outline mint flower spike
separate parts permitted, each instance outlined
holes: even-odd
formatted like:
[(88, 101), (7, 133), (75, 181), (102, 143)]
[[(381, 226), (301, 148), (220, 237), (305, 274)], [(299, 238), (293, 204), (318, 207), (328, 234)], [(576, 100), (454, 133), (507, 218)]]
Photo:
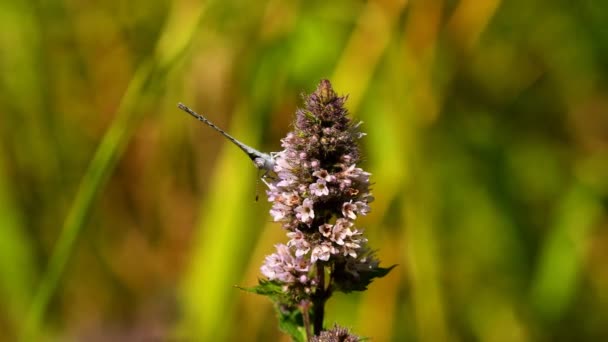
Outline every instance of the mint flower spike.
[(362, 340), (359, 337), (350, 333), (348, 329), (338, 326), (336, 323), (333, 328), (329, 330), (323, 331), (317, 336), (310, 339), (310, 342), (358, 342)]
[(324, 308), (326, 302), (334, 291), (348, 292), (365, 290), (374, 278), (385, 276), (392, 268), (381, 268), (362, 231), (355, 226), (356, 219), (371, 212), (369, 205), (373, 200), (370, 190), (370, 174), (357, 166), (360, 160), (360, 151), (357, 143), (365, 134), (359, 131), (360, 123), (352, 123), (344, 106), (347, 97), (337, 95), (328, 80), (322, 80), (314, 93), (304, 97), (305, 108), (297, 110), (293, 131), (281, 140), (283, 150), (272, 155), (274, 177), (268, 179), (268, 200), (273, 204), (270, 213), (274, 221), (281, 222), (289, 240), (286, 244), (276, 245), (276, 252), (266, 257), (260, 270), (266, 279), (261, 279), (259, 285), (249, 291), (270, 296), (276, 305), (281, 328), (297, 341), (312, 340), (314, 335), (325, 341), (328, 336), (345, 336), (345, 330), (336, 328), (323, 334)]

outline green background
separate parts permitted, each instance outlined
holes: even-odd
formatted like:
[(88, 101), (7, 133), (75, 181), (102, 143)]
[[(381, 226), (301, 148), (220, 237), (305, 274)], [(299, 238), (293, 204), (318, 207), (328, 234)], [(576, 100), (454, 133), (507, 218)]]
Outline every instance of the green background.
[[(329, 78), (339, 94), (349, 94), (348, 109), (369, 135), (362, 140), (363, 168), (372, 173), (373, 193), (372, 213), (359, 222), (384, 265), (400, 264), (385, 278), (375, 281), (367, 292), (334, 296), (328, 304), (327, 325), (335, 321), (377, 341), (608, 341), (608, 3), (603, 1), (525, 0), (311, 1), (75, 1), (0, 0), (0, 334), (1, 340), (95, 341), (118, 340), (255, 341), (287, 340), (278, 330), (270, 300), (234, 289), (234, 285), (255, 285), (264, 256), (286, 239), (280, 225), (272, 223), (255, 168), (241, 152), (217, 134), (176, 108), (177, 102), (184, 102), (245, 142), (264, 151), (277, 151), (304, 93), (312, 92), (321, 78)], [(257, 186), (261, 200), (254, 202)]]

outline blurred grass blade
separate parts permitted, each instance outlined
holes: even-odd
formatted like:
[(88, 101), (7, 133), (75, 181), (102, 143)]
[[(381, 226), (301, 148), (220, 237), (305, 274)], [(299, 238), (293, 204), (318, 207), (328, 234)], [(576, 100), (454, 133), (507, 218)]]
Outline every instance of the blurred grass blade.
[[(419, 341), (450, 341), (446, 318), (444, 295), (440, 279), (442, 272), (442, 263), (439, 256), (440, 250), (437, 229), (437, 224), (434, 219), (436, 215), (436, 200), (433, 196), (434, 192), (430, 188), (434, 178), (427, 173), (423, 176), (417, 172), (420, 176), (415, 184), (426, 184), (422, 187), (413, 184), (410, 190), (411, 203), (403, 205), (402, 213), (404, 221), (409, 223), (409, 231), (405, 243), (405, 248), (408, 252), (407, 261), (411, 270), (413, 299), (413, 303), (416, 317), (417, 333)], [(427, 179), (421, 180), (422, 176)]]
[[(349, 108), (352, 112), (356, 113), (368, 87), (375, 70), (391, 39), (391, 32), (407, 2), (403, 1), (387, 2), (381, 5), (377, 2), (370, 1), (362, 12), (356, 28), (350, 37), (332, 77), (332, 81), (337, 89), (344, 89), (349, 95)], [(361, 51), (366, 51), (362, 57)], [(353, 70), (358, 70), (354, 74)]]
[(53, 252), (46, 271), (34, 298), (31, 307), (25, 326), (23, 340), (31, 340), (35, 338), (50, 300), (57, 289), (67, 263), (73, 251), (76, 239), (85, 225), (95, 201), (106, 183), (124, 148), (130, 137), (137, 116), (134, 110), (135, 105), (143, 87), (151, 74), (151, 67), (149, 63), (141, 66), (137, 71), (127, 90), (119, 107), (116, 119), (104, 137), (92, 160), (79, 188), (78, 193), (66, 219)]
[[(46, 271), (34, 298), (21, 336), (24, 341), (35, 340), (50, 301), (57, 289), (61, 278), (74, 249), (76, 240), (86, 224), (94, 204), (112, 172), (142, 115), (136, 109), (139, 100), (146, 91), (147, 87), (155, 82), (160, 83), (168, 71), (185, 53), (196, 31), (202, 8), (188, 11), (189, 20), (170, 20), (168, 26), (161, 37), (155, 55), (142, 63), (136, 71), (117, 110), (116, 118), (102, 140), (82, 180), (78, 193), (66, 219)], [(166, 36), (178, 36), (180, 40), (174, 40), (166, 50), (159, 47), (169, 40)]]
[(566, 310), (578, 288), (581, 279), (580, 274), (582, 270), (590, 233), (602, 213), (602, 207), (593, 191), (579, 184), (574, 186), (565, 196), (560, 204), (553, 230), (549, 234), (542, 252), (537, 272), (532, 288), (532, 304), (539, 314), (549, 321), (558, 320)]
[(20, 216), (10, 198), (10, 188), (4, 174), (3, 161), (0, 157), (0, 273), (0, 298), (3, 298), (3, 310), (8, 316), (9, 322), (19, 328), (22, 322), (21, 317), (25, 314), (27, 302), (32, 292), (34, 278), (32, 273), (34, 269), (32, 258), (31, 241), (28, 240), (23, 228)]
[[(33, 260), (35, 246), (24, 224), (23, 214), (15, 200), (18, 196), (15, 191), (23, 184), (21, 179), (7, 179), (8, 174), (18, 168), (10, 163), (21, 164), (28, 160), (34, 161), (30, 166), (46, 165), (42, 168), (38, 168), (36, 172), (48, 172), (54, 169), (53, 158), (46, 150), (40, 121), (35, 113), (42, 112), (42, 98), (40, 84), (39, 62), (36, 57), (40, 52), (40, 38), (36, 20), (28, 2), (0, 1), (0, 46), (3, 52), (0, 61), (0, 107), (0, 130), (3, 136), (0, 142), (2, 154), (11, 149), (16, 151), (12, 159), (10, 154), (0, 157), (0, 296), (3, 304), (0, 313), (0, 336), (4, 339), (9, 339), (21, 329), (29, 300), (32, 294), (35, 280), (34, 274), (35, 266)], [(11, 117), (16, 112), (33, 113), (19, 118)], [(16, 148), (10, 145), (18, 138), (28, 144), (14, 144)], [(33, 127), (26, 130), (19, 127)]]

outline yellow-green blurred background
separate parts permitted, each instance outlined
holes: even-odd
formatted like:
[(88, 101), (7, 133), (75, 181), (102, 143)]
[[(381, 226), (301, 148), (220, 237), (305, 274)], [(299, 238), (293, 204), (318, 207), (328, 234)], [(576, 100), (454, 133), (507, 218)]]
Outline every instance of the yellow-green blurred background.
[(608, 1), (528, 0), (226, 1), (77, 1), (0, 0), (0, 340), (50, 341), (287, 341), (278, 331), (270, 300), (237, 290), (233, 285), (255, 285), (264, 256), (272, 252), (274, 243), (287, 240), (278, 224), (271, 223), (264, 194), (255, 202), (257, 172), (247, 157), (217, 134), (175, 107), (181, 100), (247, 143), (266, 151), (277, 151), (304, 92), (311, 93), (321, 78), (329, 78), (339, 94), (350, 94), (347, 105), (355, 120), (364, 120), (363, 167), (374, 175), (372, 213), (360, 221), (384, 265), (399, 264), (386, 278), (375, 281), (367, 292), (332, 297), (327, 308), (327, 325), (335, 321), (377, 341), (608, 341)]

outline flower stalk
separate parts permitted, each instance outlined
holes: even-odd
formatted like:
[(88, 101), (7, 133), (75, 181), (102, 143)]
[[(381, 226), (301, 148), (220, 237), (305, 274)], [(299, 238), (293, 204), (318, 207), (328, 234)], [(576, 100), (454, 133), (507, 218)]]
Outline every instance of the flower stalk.
[(325, 268), (321, 261), (317, 261), (317, 268), (318, 286), (313, 297), (313, 305), (314, 313), (313, 315), (315, 319), (314, 324), (314, 331), (315, 335), (319, 335), (323, 329), (324, 315), (324, 310), (325, 304), (329, 296), (329, 287), (325, 288)]
[[(385, 276), (392, 268), (381, 268), (378, 261), (368, 246), (362, 230), (356, 227), (356, 219), (369, 213), (373, 198), (370, 192), (370, 174), (357, 166), (360, 161), (358, 142), (364, 135), (359, 129), (361, 123), (352, 124), (345, 107), (346, 97), (337, 95), (328, 80), (321, 80), (315, 92), (305, 97), (305, 108), (297, 111), (293, 130), (282, 141), (283, 150), (273, 155), (273, 177), (266, 180), (268, 200), (273, 204), (270, 213), (274, 221), (280, 222), (289, 240), (286, 244), (276, 244), (276, 252), (267, 256), (260, 270), (265, 277), (251, 291), (270, 296), (276, 304), (281, 326), (295, 341), (311, 340), (324, 334), (324, 306), (334, 291), (348, 292), (365, 290), (374, 278)], [(336, 337), (345, 332), (354, 341), (359, 340), (344, 329), (335, 326)], [(314, 337), (310, 332), (311, 318)], [(334, 336), (328, 331), (326, 336)]]

